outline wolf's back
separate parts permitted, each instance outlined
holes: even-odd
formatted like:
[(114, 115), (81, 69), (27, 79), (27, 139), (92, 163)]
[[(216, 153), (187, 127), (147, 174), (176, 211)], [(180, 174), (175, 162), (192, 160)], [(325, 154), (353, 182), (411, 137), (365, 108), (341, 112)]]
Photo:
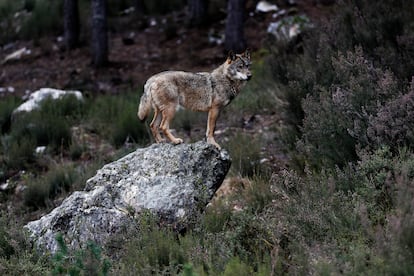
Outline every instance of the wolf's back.
[(144, 86), (144, 92), (140, 100), (140, 102), (137, 115), (140, 120), (143, 121), (145, 120), (149, 113), (151, 109), (151, 82), (148, 82), (148, 80)]

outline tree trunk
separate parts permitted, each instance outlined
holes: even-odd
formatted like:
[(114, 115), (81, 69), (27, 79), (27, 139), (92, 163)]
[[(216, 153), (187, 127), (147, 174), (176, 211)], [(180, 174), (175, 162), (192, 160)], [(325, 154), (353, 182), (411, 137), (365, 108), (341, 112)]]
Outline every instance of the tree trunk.
[(244, 51), (246, 47), (246, 43), (244, 35), (244, 28), (245, 6), (245, 0), (228, 0), (227, 11), (227, 15), (225, 33), (225, 50), (229, 51), (231, 50), (236, 52), (240, 52)]
[(137, 15), (141, 15), (144, 14), (145, 9), (144, 2), (143, 0), (134, 0), (134, 3), (135, 11)]
[(64, 0), (64, 41), (66, 49), (69, 50), (76, 48), (78, 46), (79, 40), (80, 25), (79, 21), (78, 0)]
[(107, 5), (106, 0), (92, 0), (92, 43), (92, 62), (95, 67), (100, 67), (106, 65), (108, 61), (108, 39), (107, 16)]
[(190, 24), (192, 26), (199, 26), (206, 22), (207, 9), (208, 5), (207, 0), (189, 0)]

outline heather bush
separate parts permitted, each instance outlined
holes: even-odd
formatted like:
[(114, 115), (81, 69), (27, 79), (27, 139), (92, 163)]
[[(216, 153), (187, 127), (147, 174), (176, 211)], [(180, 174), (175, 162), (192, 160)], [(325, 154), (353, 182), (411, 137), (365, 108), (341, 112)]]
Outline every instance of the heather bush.
[[(309, 165), (315, 168), (320, 168), (325, 166), (344, 165), (348, 161), (356, 159), (355, 147), (356, 141), (347, 131), (346, 126), (347, 122), (339, 111), (334, 105), (328, 91), (322, 90), (318, 96), (307, 96), (303, 103), (305, 115), (303, 122), (301, 139), (297, 141), (296, 146), (298, 152), (296, 159), (304, 164)], [(304, 157), (304, 161), (300, 159)]]
[(329, 88), (320, 87), (317, 94), (307, 96), (303, 102), (304, 117), (301, 138), (297, 144), (297, 149), (304, 155), (309, 164), (315, 167), (322, 166), (344, 165), (348, 162), (356, 160), (356, 146), (365, 147), (370, 146), (370, 141), (367, 134), (370, 118), (377, 115), (380, 106), (399, 95), (399, 91), (397, 82), (391, 73), (374, 67), (372, 63), (365, 58), (361, 48), (356, 48), (354, 52), (348, 52), (346, 56), (341, 53), (332, 58), (332, 67), (335, 74), (335, 80)]
[(322, 270), (321, 264), (333, 262), (336, 273), (341, 270), (352, 273), (346, 270), (346, 265), (341, 260), (350, 256), (349, 251), (356, 244), (368, 245), (368, 238), (363, 236), (363, 226), (358, 207), (360, 202), (358, 198), (339, 191), (335, 189), (336, 180), (334, 175), (328, 173), (317, 175), (308, 172), (304, 178), (291, 171), (285, 171), (274, 177), (273, 182), (273, 191), (276, 197), (272, 204), (266, 208), (265, 212), (261, 215), (265, 221), (271, 237), (270, 241), (273, 245), (273, 256), (272, 265), (287, 274), (309, 274), (313, 272)]
[(413, 153), (406, 148), (394, 152), (388, 147), (382, 147), (372, 152), (368, 151), (357, 152), (361, 161), (355, 164), (350, 164), (342, 169), (324, 170), (318, 173), (307, 170), (301, 175), (292, 170), (285, 170), (274, 176), (271, 181), (274, 198), (259, 216), (266, 221), (266, 228), (280, 261), (271, 264), (290, 274), (326, 273), (331, 274), (341, 273), (348, 274), (388, 274), (394, 271), (408, 276), (414, 268), (410, 259), (412, 255), (412, 207), (414, 170)]
[(412, 177), (408, 177), (404, 172), (398, 176), (395, 184), (397, 189), (395, 199), (395, 212), (390, 213), (387, 218), (388, 224), (384, 231), (387, 238), (383, 239), (384, 244), (381, 250), (385, 257), (390, 259), (389, 270), (390, 273), (397, 273), (403, 275), (411, 275), (414, 271), (414, 266), (412, 261), (414, 254), (414, 219), (413, 215), (414, 209), (413, 201), (414, 193), (412, 182)]
[(365, 198), (367, 206), (368, 213), (373, 223), (377, 224), (379, 223), (384, 224), (387, 216), (391, 210), (398, 207), (397, 201), (398, 201), (399, 190), (408, 188), (406, 187), (399, 187), (399, 182), (403, 181), (405, 186), (410, 184), (414, 176), (414, 170), (413, 153), (405, 148), (401, 149), (396, 152), (391, 151), (390, 147), (385, 146), (376, 150), (372, 153), (364, 152), (359, 153), (361, 160), (357, 168), (357, 173), (364, 176), (364, 180), (358, 188), (357, 192)]
[[(347, 162), (357, 160), (356, 147), (377, 146), (383, 142), (395, 142), (396, 146), (401, 145), (399, 141), (389, 141), (389, 138), (380, 138), (372, 137), (384, 130), (380, 129), (375, 130), (375, 123), (381, 128), (381, 120), (377, 117), (389, 115), (390, 109), (383, 107), (405, 93), (404, 88), (410, 79), (413, 67), (412, 56), (412, 44), (408, 43), (414, 36), (411, 13), (413, 7), (406, 0), (374, 2), (349, 0), (338, 3), (339, 12), (326, 23), (306, 31), (295, 41), (288, 45), (281, 45), (268, 41), (270, 53), (267, 63), (274, 79), (280, 89), (272, 91), (285, 105), (281, 105), (283, 118), (288, 125), (280, 136), (287, 144), (287, 148), (293, 151), (294, 159), (301, 168), (307, 164), (317, 168), (336, 165), (345, 166)], [(377, 16), (379, 10), (387, 16)], [(395, 117), (401, 119), (398, 114), (386, 116)], [(382, 106), (383, 110), (377, 115)]]
[(376, 115), (369, 118), (368, 124), (367, 135), (371, 142), (379, 145), (386, 144), (393, 148), (404, 146), (410, 146), (414, 145), (414, 132), (413, 134), (414, 124), (413, 120), (414, 116), (414, 82), (412, 82), (408, 92), (380, 106)]
[(370, 116), (375, 116), (378, 111), (379, 106), (392, 99), (400, 93), (397, 81), (391, 72), (374, 67), (372, 63), (365, 58), (361, 48), (356, 48), (354, 52), (348, 52), (346, 57), (340, 53), (337, 58), (333, 57), (333, 67), (337, 77), (336, 83), (333, 84), (331, 97), (335, 106), (343, 115), (344, 119), (349, 123), (345, 126), (350, 135), (356, 139), (360, 144), (364, 146), (368, 144), (366, 130), (368, 126), (368, 121)]
[[(413, 234), (414, 227), (412, 215), (414, 205), (412, 199), (414, 194), (412, 185), (414, 177), (414, 169), (413, 154), (412, 150), (405, 148), (400, 149), (396, 152), (391, 151), (389, 147), (383, 147), (372, 153), (365, 152), (361, 154), (361, 161), (358, 165), (358, 171), (363, 175), (365, 179), (358, 192), (365, 201), (366, 211), (366, 215), (372, 225), (371, 236), (374, 242), (369, 248), (377, 253), (377, 260), (381, 258), (381, 263), (377, 263), (383, 274), (390, 274), (394, 273), (404, 275), (410, 275), (414, 270), (414, 266), (412, 262), (413, 250)], [(373, 273), (380, 271), (373, 266), (365, 268), (367, 271)]]
[(342, 10), (333, 21), (332, 23), (325, 26), (329, 39), (329, 44), (338, 50), (345, 51), (350, 50), (356, 46), (361, 46), (370, 59), (374, 59), (382, 68), (390, 68), (395, 75), (405, 81), (410, 81), (413, 70), (413, 44), (409, 42), (414, 38), (414, 33), (412, 27), (412, 19), (413, 7), (408, 0), (365, 1), (351, 0), (342, 2), (339, 8)]

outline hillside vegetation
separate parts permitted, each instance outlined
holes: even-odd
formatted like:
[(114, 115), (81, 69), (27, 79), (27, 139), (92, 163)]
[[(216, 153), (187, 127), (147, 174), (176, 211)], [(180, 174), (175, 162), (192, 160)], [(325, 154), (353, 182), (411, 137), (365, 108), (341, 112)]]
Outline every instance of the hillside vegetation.
[[(44, 275), (50, 273), (57, 275), (292, 275), (414, 275), (414, 95), (414, 7), (409, 0), (364, 1), (348, 0), (335, 5), (334, 14), (301, 34), (294, 43), (282, 43), (269, 36), (261, 49), (254, 53), (253, 79), (238, 98), (229, 106), (219, 119), (219, 127), (230, 129), (218, 137), (233, 159), (230, 177), (233, 193), (214, 201), (184, 234), (160, 226), (151, 214), (135, 224), (136, 231), (115, 238), (109, 249), (91, 243), (85, 250), (74, 252), (68, 250), (60, 236), (61, 251), (53, 256), (40, 255), (31, 246), (22, 228), (25, 222), (47, 212), (73, 190), (82, 189), (85, 181), (101, 165), (135, 148), (149, 144), (147, 129), (135, 118), (138, 91), (127, 91), (120, 95), (103, 95), (78, 102), (70, 97), (55, 103), (45, 102), (42, 109), (27, 116), (12, 117), (12, 111), (22, 100), (14, 97), (2, 98), (0, 102), (1, 143), (0, 148), (0, 179), (9, 185), (0, 193), (3, 212), (0, 221), (0, 274), (5, 275)], [(205, 118), (183, 114), (177, 116), (174, 127), (188, 142), (203, 138), (194, 128), (204, 128)], [(278, 118), (263, 129), (240, 127), (240, 118), (250, 114)], [(36, 155), (33, 150), (39, 145), (47, 145), (46, 154)], [(276, 167), (270, 156), (281, 156)]]

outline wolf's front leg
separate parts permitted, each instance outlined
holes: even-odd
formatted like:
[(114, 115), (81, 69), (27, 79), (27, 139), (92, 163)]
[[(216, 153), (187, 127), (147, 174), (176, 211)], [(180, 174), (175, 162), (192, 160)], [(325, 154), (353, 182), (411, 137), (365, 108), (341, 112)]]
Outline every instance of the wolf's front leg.
[(221, 149), (221, 148), (215, 140), (214, 137), (214, 132), (216, 124), (217, 119), (219, 114), (219, 108), (217, 107), (213, 107), (209, 110), (208, 117), (207, 128), (206, 135), (207, 139), (207, 143), (211, 144), (215, 146), (219, 149)]

